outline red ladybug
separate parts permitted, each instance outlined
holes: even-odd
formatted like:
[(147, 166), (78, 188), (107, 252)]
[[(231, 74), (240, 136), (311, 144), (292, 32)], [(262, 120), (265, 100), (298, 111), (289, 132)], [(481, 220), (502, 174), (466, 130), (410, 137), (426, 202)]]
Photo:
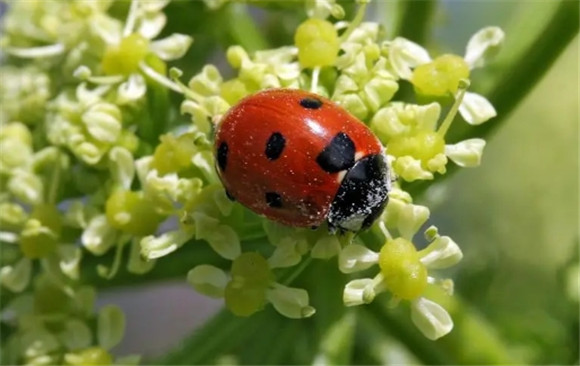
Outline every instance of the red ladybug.
[(230, 109), (218, 125), (215, 141), (215, 151), (217, 170), (231, 200), (236, 200), (257, 213), (284, 224), (297, 227), (316, 227), (326, 220), (330, 231), (356, 231), (369, 227), (382, 212), (388, 200), (390, 178), (384, 149), (379, 141), (364, 124), (331, 101), (318, 95), (300, 90), (272, 89), (248, 96)]

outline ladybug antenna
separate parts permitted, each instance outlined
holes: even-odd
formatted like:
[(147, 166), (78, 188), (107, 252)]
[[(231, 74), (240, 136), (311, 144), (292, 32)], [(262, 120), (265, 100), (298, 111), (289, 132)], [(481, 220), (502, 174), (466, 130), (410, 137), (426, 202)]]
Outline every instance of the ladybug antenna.
[(310, 89), (311, 92), (316, 93), (316, 92), (318, 85), (319, 77), (321, 68), (319, 67), (315, 67), (312, 72), (311, 88)]
[(459, 82), (458, 90), (455, 96), (455, 101), (444, 120), (441, 124), (437, 132), (437, 134), (443, 137), (446, 133), (451, 125), (456, 115), (461, 104), (466, 91), (470, 84), (469, 80), (465, 79), (461, 79)]

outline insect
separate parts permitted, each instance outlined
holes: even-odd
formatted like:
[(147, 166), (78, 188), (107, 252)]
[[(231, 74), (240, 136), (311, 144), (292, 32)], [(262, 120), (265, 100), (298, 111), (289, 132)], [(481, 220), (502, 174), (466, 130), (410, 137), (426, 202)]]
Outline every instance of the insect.
[(216, 159), (216, 168), (229, 198), (272, 220), (295, 227), (317, 227), (326, 220), (330, 231), (358, 231), (369, 227), (379, 216), (386, 205), (391, 184), (387, 160), (381, 143), (365, 125), (333, 102), (316, 94), (300, 90), (282, 89), (270, 89), (247, 97), (231, 108), (224, 116), (217, 127), (214, 150)]

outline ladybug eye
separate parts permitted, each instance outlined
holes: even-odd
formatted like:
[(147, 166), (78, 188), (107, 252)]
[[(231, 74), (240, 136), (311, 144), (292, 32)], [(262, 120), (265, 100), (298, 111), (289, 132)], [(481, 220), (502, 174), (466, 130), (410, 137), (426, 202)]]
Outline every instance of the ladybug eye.
[(322, 102), (318, 99), (310, 97), (307, 97), (300, 100), (300, 105), (305, 108), (310, 109), (318, 109), (322, 106)]
[(317, 157), (316, 161), (322, 169), (329, 173), (335, 173), (349, 168), (353, 166), (355, 161), (355, 145), (348, 135), (340, 131), (322, 151)]

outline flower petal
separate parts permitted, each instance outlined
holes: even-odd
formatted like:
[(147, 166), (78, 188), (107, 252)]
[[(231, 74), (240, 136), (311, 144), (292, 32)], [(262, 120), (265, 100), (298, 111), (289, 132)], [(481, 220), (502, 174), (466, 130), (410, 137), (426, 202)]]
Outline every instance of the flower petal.
[(356, 244), (349, 244), (339, 253), (339, 268), (342, 273), (351, 273), (364, 270), (369, 268), (373, 265), (378, 263), (379, 254), (362, 245)]
[(117, 98), (117, 103), (121, 105), (130, 103), (138, 100), (144, 96), (146, 92), (146, 86), (144, 78), (139, 74), (135, 73), (130, 75), (127, 81), (119, 85), (118, 89)]
[(496, 116), (497, 112), (491, 103), (484, 97), (478, 94), (469, 92), (465, 92), (463, 99), (459, 107), (459, 112), (466, 122), (472, 125), (478, 125), (483, 123)]
[(480, 165), (484, 147), (485, 147), (486, 143), (484, 139), (473, 138), (475, 139), (468, 139), (453, 145), (445, 145), (445, 154), (460, 167), (475, 167)]
[(374, 287), (374, 283), (373, 279), (366, 278), (364, 279), (359, 279), (353, 280), (346, 284), (343, 293), (343, 301), (346, 306), (354, 306), (371, 303), (375, 296)]
[(398, 218), (397, 226), (400, 236), (410, 241), (420, 228), (428, 219), (430, 215), (430, 211), (427, 207), (418, 205), (408, 204), (403, 207), (399, 213)]
[(152, 42), (149, 48), (155, 53), (162, 59), (168, 61), (177, 59), (182, 57), (186, 53), (193, 41), (193, 38), (187, 35), (175, 33), (165, 38)]
[(266, 296), (269, 302), (271, 302), (275, 309), (281, 314), (289, 318), (296, 319), (304, 318), (312, 316), (315, 313), (315, 309), (309, 305), (309, 298), (308, 293), (305, 289), (291, 288), (279, 284), (275, 284), (274, 287), (266, 292)]
[(98, 324), (97, 331), (98, 342), (100, 346), (106, 349), (110, 349), (119, 343), (123, 336), (125, 329), (125, 317), (122, 311), (118, 306), (112, 305), (107, 305), (100, 310), (98, 317)]
[(219, 298), (223, 297), (224, 295), (225, 288), (228, 282), (228, 279), (224, 271), (212, 265), (198, 265), (187, 273), (187, 280), (198, 292), (210, 297)]
[(468, 42), (464, 59), (467, 62), (471, 69), (484, 66), (487, 61), (497, 54), (503, 43), (505, 36), (504, 32), (498, 27), (493, 26), (483, 28), (473, 35)]
[(396, 74), (403, 79), (410, 79), (412, 75), (412, 71), (411, 69), (419, 65), (427, 63), (431, 61), (431, 59), (427, 51), (421, 46), (416, 43), (400, 37), (398, 37), (393, 40), (389, 46), (389, 57), (392, 66)]
[(440, 269), (447, 268), (454, 265), (460, 261), (463, 256), (462, 252), (458, 245), (448, 236), (439, 236), (423, 250), (419, 252), (421, 261), (428, 269)]
[(452, 330), (454, 325), (452, 320), (447, 311), (443, 307), (432, 301), (421, 297), (412, 302), (411, 311), (411, 318), (413, 322), (426, 337), (431, 340), (435, 340), (447, 334)]

